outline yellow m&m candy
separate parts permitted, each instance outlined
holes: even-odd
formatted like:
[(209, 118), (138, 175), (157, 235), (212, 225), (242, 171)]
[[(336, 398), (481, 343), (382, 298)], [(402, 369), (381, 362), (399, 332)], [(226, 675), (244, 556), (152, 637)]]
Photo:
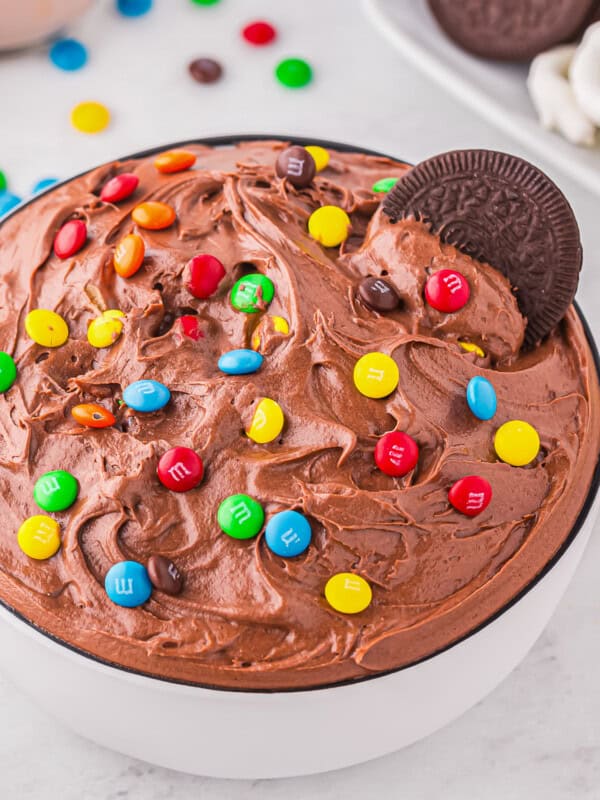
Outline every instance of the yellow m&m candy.
[(110, 112), (103, 104), (93, 101), (88, 101), (77, 104), (71, 111), (71, 122), (74, 127), (81, 132), (91, 134), (99, 132), (106, 128), (110, 121)]
[(277, 333), (281, 333), (285, 335), (289, 335), (289, 323), (282, 317), (265, 315), (255, 330), (251, 340), (252, 348), (257, 351), (260, 349), (261, 341), (261, 334), (270, 327)]
[(93, 320), (89, 325), (87, 333), (87, 337), (90, 344), (97, 348), (102, 348), (111, 346), (119, 337), (123, 329), (123, 320), (125, 316), (120, 310), (114, 309), (105, 311), (100, 316)]
[(58, 347), (64, 344), (67, 340), (69, 336), (69, 330), (67, 324), (62, 316), (53, 311), (42, 309), (35, 309), (28, 313), (25, 319), (25, 329), (30, 338), (37, 343), (45, 347)]
[(513, 466), (525, 466), (534, 460), (538, 454), (540, 447), (540, 438), (535, 428), (528, 423), (520, 420), (512, 420), (503, 424), (496, 432), (494, 440), (494, 446), (496, 453), (501, 460)]
[(284, 421), (284, 415), (282, 410), (278, 403), (269, 398), (263, 398), (259, 403), (256, 409), (250, 426), (246, 432), (249, 438), (258, 443), (263, 444), (269, 443), (278, 437), (283, 429)]
[(317, 241), (325, 247), (334, 247), (340, 245), (348, 237), (351, 224), (350, 218), (344, 210), (336, 206), (327, 205), (323, 206), (312, 213), (308, 221), (308, 226), (309, 234)]
[(60, 527), (57, 521), (47, 515), (35, 515), (25, 520), (20, 527), (17, 536), (19, 546), (24, 553), (30, 557), (39, 560), (48, 559), (56, 553), (60, 546)]
[(478, 357), (485, 358), (485, 353), (481, 347), (474, 343), (463, 341), (459, 341), (460, 347), (466, 352), (474, 352)]
[(360, 613), (370, 605), (372, 598), (372, 591), (368, 582), (360, 576), (352, 573), (338, 573), (330, 578), (325, 587), (325, 596), (330, 606), (341, 613), (350, 614)]
[(396, 362), (388, 355), (378, 352), (373, 352), (360, 357), (355, 366), (353, 376), (355, 386), (361, 394), (371, 398), (382, 398), (391, 394), (397, 387), (399, 380), (399, 371)]
[(305, 147), (305, 149), (312, 157), (315, 163), (317, 172), (319, 172), (326, 168), (329, 162), (330, 158), (329, 152), (323, 147), (315, 145), (310, 145)]

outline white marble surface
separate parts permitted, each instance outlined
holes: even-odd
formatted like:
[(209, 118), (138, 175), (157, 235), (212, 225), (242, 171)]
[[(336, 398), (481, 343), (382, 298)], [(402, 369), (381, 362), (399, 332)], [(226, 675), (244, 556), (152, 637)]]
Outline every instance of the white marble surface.
[[(210, 134), (251, 131), (295, 132), (355, 142), (415, 160), (448, 148), (476, 146), (499, 148), (530, 156), (525, 150), (463, 108), (420, 75), (368, 27), (357, 0), (307, 0), (293, 2), (226, 0), (212, 9), (196, 9), (186, 0), (156, 0), (156, 10), (145, 19), (125, 21), (115, 16), (107, 0), (71, 31), (90, 44), (92, 60), (87, 70), (67, 76), (52, 69), (42, 51), (0, 59), (0, 163), (16, 191), (24, 194), (37, 178), (52, 174), (63, 177), (115, 156), (158, 143)], [(170, 773), (96, 747), (66, 731), (0, 678), (0, 797), (22, 800), (185, 800), (304, 799), (405, 798), (412, 800), (531, 800), (597, 800), (600, 796), (600, 615), (600, 535), (596, 532), (578, 573), (547, 630), (523, 664), (493, 694), (450, 727), (404, 751), (345, 771), (289, 781), (233, 783)], [(600, 232), (597, 200), (546, 163), (541, 165), (558, 180), (574, 206), (582, 227), (587, 263), (578, 298), (600, 338)], [(115, 113), (112, 129), (96, 137), (84, 137), (68, 128), (68, 111), (75, 102), (87, 98), (105, 101)], [(304, 55), (315, 65), (315, 84), (302, 92), (279, 89), (269, 74), (276, 59), (288, 54)], [(254, 52), (238, 40), (237, 30), (244, 21), (262, 16), (273, 20), (282, 31), (279, 44)], [(199, 87), (186, 79), (185, 66), (192, 57), (211, 53), (224, 62), (228, 75), (220, 86)]]

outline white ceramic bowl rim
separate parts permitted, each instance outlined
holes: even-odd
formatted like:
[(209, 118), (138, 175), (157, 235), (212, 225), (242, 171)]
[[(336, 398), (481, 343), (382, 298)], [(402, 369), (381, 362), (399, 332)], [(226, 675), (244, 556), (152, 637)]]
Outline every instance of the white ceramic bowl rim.
[[(230, 693), (271, 694), (318, 691), (375, 680), (413, 667), (429, 660), (469, 639), (492, 623), (515, 605), (539, 583), (549, 571), (553, 569), (573, 543), (585, 522), (600, 487), (600, 453), (588, 493), (580, 512), (568, 536), (556, 553), (536, 576), (516, 595), (480, 624), (458, 639), (419, 659), (399, 667), (358, 678), (314, 686), (278, 689), (224, 687), (216, 685), (173, 679), (121, 665), (88, 652), (41, 628), (0, 598), (0, 605), (22, 622), (55, 643), (100, 665), (143, 678), (170, 684)], [(344, 152), (356, 152), (379, 157), (397, 159), (381, 152), (349, 144), (309, 137), (280, 134), (243, 134), (189, 139), (152, 148), (115, 159), (121, 161), (148, 157), (170, 149), (176, 149), (192, 143), (214, 147), (235, 145), (240, 142), (263, 140), (291, 141), (302, 146), (315, 145)], [(600, 356), (589, 325), (578, 304), (574, 300), (573, 304), (582, 324), (593, 359), (596, 373), (600, 377)], [(90, 172), (86, 170), (51, 186), (15, 207), (0, 221), (0, 225), (35, 201), (41, 196)]]

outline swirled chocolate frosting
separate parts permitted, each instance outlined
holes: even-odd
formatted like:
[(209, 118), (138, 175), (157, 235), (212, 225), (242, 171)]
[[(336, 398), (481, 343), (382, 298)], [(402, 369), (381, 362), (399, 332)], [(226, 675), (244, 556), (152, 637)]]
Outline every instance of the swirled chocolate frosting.
[[(440, 241), (414, 219), (391, 224), (370, 187), (380, 178), (400, 176), (410, 167), (382, 157), (332, 151), (329, 166), (302, 190), (275, 175), (275, 160), (287, 143), (265, 140), (216, 149), (189, 145), (198, 158), (194, 169), (170, 175), (158, 174), (151, 157), (107, 164), (44, 194), (0, 227), (0, 347), (15, 357), (19, 378), (0, 399), (0, 600), (48, 634), (108, 662), (165, 678), (240, 689), (303, 688), (362, 678), (413, 663), (459, 640), (503, 608), (541, 572), (568, 537), (588, 493), (599, 449), (598, 382), (583, 328), (572, 307), (556, 330), (533, 352), (521, 352), (525, 323), (506, 279), (490, 265), (480, 264)], [(285, 560), (268, 549), (263, 534), (247, 542), (230, 538), (217, 526), (216, 511), (224, 497), (241, 492), (258, 499), (268, 517), (289, 507), (305, 513), (313, 529), (312, 543), (301, 556)], [(54, 515), (61, 525), (62, 548), (47, 561), (32, 561), (18, 546), (16, 532), (24, 519), (38, 512), (31, 492), (38, 476), (53, 469), (68, 469), (80, 482), (79, 498), (70, 509)], [(128, 559), (146, 564), (153, 554), (171, 558), (183, 576), (183, 591), (175, 597), (156, 590), (144, 605), (131, 609), (115, 606), (104, 591), (104, 576), (114, 563)], [(541, 453), (529, 467), (516, 468), (497, 460), (493, 445), (495, 429), (508, 419), (525, 419), (540, 433)], [(207, 470), (201, 486), (183, 494), (170, 491), (157, 480), (157, 460), (166, 450), (182, 444), (199, 452)], [(378, 401), (359, 394), (352, 380), (356, 359), (373, 350), (391, 355), (399, 367), (400, 385), (390, 397)], [(422, 292), (429, 273), (443, 266), (458, 270), (470, 281), (471, 297), (462, 310), (446, 315), (426, 305)], [(398, 428), (419, 443), (418, 467), (402, 479), (387, 476), (374, 465), (374, 446), (384, 433)], [(323, 587), (332, 574), (348, 571), (362, 575), (374, 590), (371, 605), (360, 614), (346, 615), (328, 606)], [(308, 215), (325, 203), (343, 207), (351, 217), (352, 233), (340, 248), (324, 248), (307, 233)], [(234, 310), (228, 297), (235, 281), (248, 272), (264, 273), (275, 283), (275, 298), (266, 312), (247, 314)], [(448, 504), (448, 489), (458, 478), (475, 474), (487, 479), (494, 490), (491, 504), (477, 517), (463, 516)], [(53, 309), (67, 320), (71, 335), (64, 346), (49, 350), (33, 342), (24, 331), (24, 316), (33, 308)], [(214, 296), (200, 301), (188, 292), (186, 265), (198, 253), (210, 253), (222, 261), (228, 272)], [(266, 395), (278, 401), (287, 419), (281, 436), (269, 444), (257, 444), (244, 435), (259, 400)], [(168, 385), (172, 398), (162, 410), (143, 415), (121, 403), (124, 388), (143, 377)], [(257, 325), (265, 364), (256, 374), (233, 376), (220, 373), (216, 361), (227, 350), (249, 347)], [(127, 315), (122, 334), (113, 346), (97, 350), (87, 342), (87, 326), (102, 308), (119, 308)], [(131, 231), (143, 236), (147, 253), (142, 268), (128, 280), (117, 275), (111, 263), (116, 243)], [(487, 377), (495, 387), (499, 410), (489, 422), (476, 419), (467, 406), (464, 387), (475, 374)], [(397, 309), (377, 314), (359, 299), (357, 288), (364, 276), (384, 276), (402, 299)], [(130, 215), (135, 205), (150, 198), (173, 205), (178, 218), (162, 231), (138, 230)], [(56, 230), (71, 217), (86, 220), (89, 242), (76, 256), (61, 260), (51, 250)], [(116, 415), (116, 425), (99, 431), (78, 425), (69, 413), (74, 404), (99, 402)], [(111, 177), (126, 170), (140, 176), (135, 196), (113, 206), (98, 199), (101, 186)], [(196, 341), (183, 333), (180, 316), (196, 315), (202, 335)], [(268, 323), (271, 314), (289, 322), (287, 336)], [(485, 356), (463, 350), (460, 340), (479, 345)]]

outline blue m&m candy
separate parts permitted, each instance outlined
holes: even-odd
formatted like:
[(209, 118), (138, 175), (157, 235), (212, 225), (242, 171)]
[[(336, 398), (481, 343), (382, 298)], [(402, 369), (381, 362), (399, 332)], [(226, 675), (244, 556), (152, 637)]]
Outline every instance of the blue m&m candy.
[(87, 51), (84, 45), (80, 42), (74, 39), (65, 38), (55, 42), (50, 49), (49, 56), (52, 63), (60, 69), (67, 71), (74, 71), (83, 67), (87, 60)]
[(150, 597), (152, 592), (152, 585), (146, 567), (136, 561), (123, 561), (113, 565), (105, 576), (105, 590), (111, 601), (117, 605), (131, 608), (139, 606), (146, 602)]
[(15, 207), (21, 203), (21, 198), (15, 195), (8, 191), (0, 191), (0, 218), (7, 214)]
[(218, 365), (219, 369), (226, 374), (235, 375), (250, 374), (256, 372), (261, 366), (263, 362), (263, 356), (259, 353), (250, 349), (237, 349), (225, 353), (219, 358)]
[(50, 177), (46, 178), (43, 178), (37, 181), (33, 187), (32, 192), (34, 195), (39, 193), (54, 185), (58, 182), (58, 178)]
[(153, 0), (117, 0), (117, 9), (123, 16), (130, 17), (136, 17), (141, 16), (147, 13), (151, 10), (153, 4)]
[(484, 420), (488, 420), (492, 418), (496, 412), (497, 406), (497, 400), (495, 391), (493, 386), (487, 379), (480, 376), (475, 376), (469, 381), (466, 391), (466, 396), (467, 402), (472, 413), (479, 419)]
[(164, 407), (168, 402), (170, 398), (170, 392), (168, 388), (159, 381), (149, 380), (139, 380), (129, 385), (123, 392), (123, 400), (129, 407), (141, 412), (154, 412)]
[(304, 515), (294, 510), (287, 510), (276, 514), (269, 521), (265, 530), (265, 540), (269, 548), (277, 555), (284, 557), (293, 557), (301, 554), (307, 549), (310, 543), (312, 534), (310, 524)]

